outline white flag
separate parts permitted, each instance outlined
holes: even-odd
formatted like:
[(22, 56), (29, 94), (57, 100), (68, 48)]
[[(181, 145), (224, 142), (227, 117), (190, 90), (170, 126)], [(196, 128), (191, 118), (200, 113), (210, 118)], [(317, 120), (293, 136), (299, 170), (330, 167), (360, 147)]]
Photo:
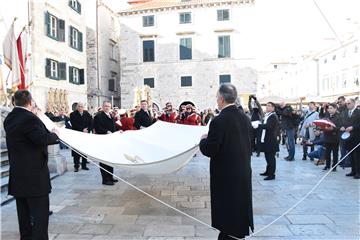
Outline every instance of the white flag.
[(12, 77), (7, 79), (6, 80), (6, 88), (9, 89), (16, 89), (19, 84), (21, 83), (20, 74), (20, 67), (17, 48), (17, 44), (14, 32), (14, 24), (13, 22), (3, 42), (3, 46), (4, 60), (6, 65), (10, 68)]

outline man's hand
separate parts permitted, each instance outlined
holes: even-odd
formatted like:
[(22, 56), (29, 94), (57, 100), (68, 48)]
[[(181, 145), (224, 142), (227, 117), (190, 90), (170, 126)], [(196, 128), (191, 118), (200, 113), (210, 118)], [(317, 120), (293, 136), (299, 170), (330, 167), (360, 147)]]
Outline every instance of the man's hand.
[(59, 130), (57, 128), (53, 128), (52, 131), (54, 133), (59, 137), (60, 133), (59, 135)]
[(345, 130), (346, 132), (350, 132), (353, 131), (353, 126), (349, 126), (351, 127), (347, 127)]
[(340, 130), (340, 131), (344, 132), (346, 130), (345, 127), (341, 127)]
[(88, 129), (86, 128), (84, 128), (83, 131), (84, 133), (88, 133)]
[(201, 140), (206, 139), (208, 136), (208, 134), (205, 134), (201, 136)]
[(112, 132), (111, 131), (107, 131), (107, 134), (112, 134)]

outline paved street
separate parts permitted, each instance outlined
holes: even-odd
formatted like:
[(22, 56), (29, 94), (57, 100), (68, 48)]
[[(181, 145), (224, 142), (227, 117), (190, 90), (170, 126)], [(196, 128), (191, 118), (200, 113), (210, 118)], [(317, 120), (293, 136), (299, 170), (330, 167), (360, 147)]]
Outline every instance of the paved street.
[[(102, 186), (100, 172), (95, 166), (90, 165), (90, 171), (81, 171), (74, 174), (69, 152), (62, 151), (68, 157), (69, 171), (52, 181), (53, 189), (51, 196), (51, 210), (55, 212), (50, 218), (49, 232), (51, 239), (93, 240), (136, 239), (209, 240), (216, 239), (217, 233), (184, 216), (173, 211), (120, 182), (113, 186)], [(331, 174), (313, 194), (289, 214), (264, 231), (253, 237), (255, 239), (359, 239), (359, 181), (344, 176), (347, 171), (339, 168), (337, 172)], [(285, 155), (285, 150), (281, 152), (280, 157), (277, 161), (277, 175), (275, 181), (263, 181), (259, 174), (264, 170), (265, 164), (263, 157), (252, 159), (253, 175), (253, 193), (255, 226), (256, 230), (271, 222), (295, 203), (323, 176), (322, 166), (315, 166), (311, 161), (302, 161), (300, 149), (297, 149), (297, 158), (295, 162), (289, 162), (282, 160)], [(198, 155), (184, 168), (176, 173), (157, 177), (147, 176), (135, 176), (116, 168), (116, 174), (164, 201), (205, 222), (210, 224), (210, 208), (208, 162), (207, 158)], [(15, 202), (2, 207), (2, 240), (19, 239)]]

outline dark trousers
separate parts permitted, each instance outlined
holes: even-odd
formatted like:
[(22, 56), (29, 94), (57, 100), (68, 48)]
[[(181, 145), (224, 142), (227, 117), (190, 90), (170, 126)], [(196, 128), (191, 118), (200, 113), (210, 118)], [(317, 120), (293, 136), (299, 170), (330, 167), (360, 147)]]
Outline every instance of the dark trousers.
[(351, 156), (351, 165), (352, 169), (351, 172), (355, 174), (356, 175), (360, 175), (360, 146), (352, 152), (350, 156)]
[(332, 167), (336, 165), (338, 162), (339, 148), (339, 144), (338, 142), (336, 143), (326, 143), (324, 144), (325, 148), (325, 154), (326, 164), (326, 168), (330, 168), (331, 162), (331, 152), (333, 156), (332, 163), (333, 161)]
[[(308, 148), (309, 146), (304, 143), (303, 146), (303, 156), (304, 158), (308, 156)], [(310, 147), (312, 153), (314, 150), (314, 145), (312, 145)]]
[(16, 202), (18, 218), (20, 235), (20, 240), (48, 240), (48, 233), (49, 211), (49, 194), (44, 196), (38, 197), (24, 198), (16, 197)]
[(287, 146), (290, 160), (291, 159), (293, 159), (295, 155), (295, 130), (293, 129), (286, 129), (287, 141), (288, 146), (287, 144)]
[(271, 176), (275, 175), (276, 167), (276, 156), (275, 158), (276, 152), (265, 152), (265, 157), (267, 164), (266, 169), (266, 173), (270, 176)]
[[(113, 180), (113, 176), (110, 174), (111, 172), (113, 175), (113, 167), (110, 166), (102, 163), (99, 164), (99, 165), (106, 170), (109, 171), (107, 172), (105, 171), (104, 170), (100, 168), (100, 170), (102, 177), (102, 181), (103, 183), (108, 181), (112, 181)], [(110, 172), (109, 174), (108, 172)]]
[[(235, 239), (222, 232), (220, 232), (218, 238), (218, 240), (233, 240)], [(245, 238), (245, 236), (233, 236), (240, 239)]]
[(82, 158), (81, 165), (82, 168), (86, 167), (87, 159), (83, 157), (79, 156), (81, 155), (76, 154), (73, 158), (74, 158), (74, 168), (77, 169), (80, 167), (80, 158)]

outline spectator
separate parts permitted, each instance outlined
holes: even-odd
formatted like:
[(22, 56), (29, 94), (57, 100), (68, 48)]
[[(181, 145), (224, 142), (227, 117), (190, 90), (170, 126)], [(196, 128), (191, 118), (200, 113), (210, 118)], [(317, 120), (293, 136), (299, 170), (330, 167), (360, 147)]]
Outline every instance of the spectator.
[[(304, 143), (305, 142), (309, 140), (313, 140), (315, 138), (314, 133), (316, 133), (312, 130), (314, 130), (313, 123), (314, 121), (319, 119), (319, 114), (316, 110), (316, 105), (313, 101), (309, 103), (309, 108), (305, 115), (304, 119), (300, 125), (300, 135), (302, 138)], [(303, 144), (303, 160), (307, 160), (308, 146), (307, 144)], [(314, 151), (314, 145), (310, 145), (311, 149), (311, 151)], [(310, 157), (310, 161), (314, 159)]]
[(295, 125), (293, 115), (293, 110), (291, 106), (290, 105), (286, 105), (284, 101), (283, 100), (280, 104), (279, 112), (281, 116), (281, 125), (282, 131), (284, 131), (286, 135), (287, 148), (288, 152), (288, 156), (284, 158), (285, 160), (290, 161), (294, 161), (295, 151)]
[(314, 150), (308, 154), (309, 157), (313, 159), (315, 158), (319, 160), (323, 158), (324, 148), (323, 146), (324, 142), (324, 135), (321, 130), (320, 128), (315, 128), (313, 129), (314, 139), (305, 141), (307, 142), (304, 143), (309, 146), (314, 146)]

